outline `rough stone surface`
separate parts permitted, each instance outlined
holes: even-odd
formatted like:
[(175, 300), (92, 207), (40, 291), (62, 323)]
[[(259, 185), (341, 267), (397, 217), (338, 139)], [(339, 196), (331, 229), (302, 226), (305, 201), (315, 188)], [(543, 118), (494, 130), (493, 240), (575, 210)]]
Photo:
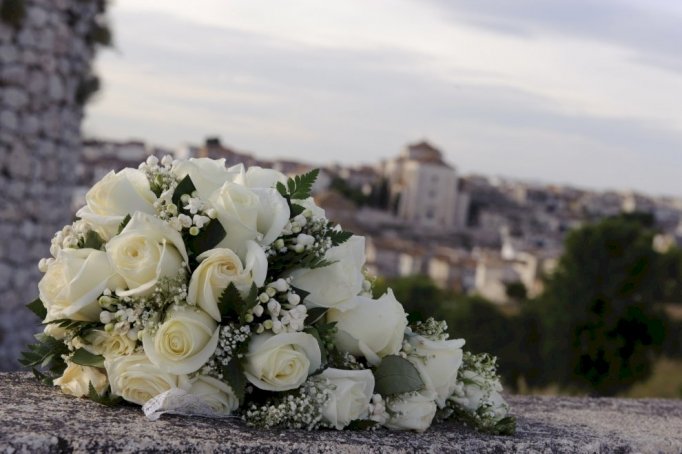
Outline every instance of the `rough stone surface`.
[[(18, 367), (17, 358), (20, 350), (38, 329), (29, 312), (22, 307), (37, 296), (37, 283), (40, 276), (37, 267), (39, 259), (48, 255), (51, 236), (71, 219), (70, 202), (76, 179), (75, 171), (81, 151), (80, 126), (83, 110), (77, 99), (76, 92), (82, 81), (89, 74), (94, 48), (88, 37), (103, 10), (104, 0), (87, 1), (73, 0), (24, 0), (28, 12), (20, 27), (15, 28), (0, 20), (0, 184), (4, 197), (0, 197), (0, 230), (3, 239), (0, 248), (0, 274), (3, 278), (0, 287), (0, 370), (12, 370)], [(8, 267), (14, 276), (10, 279), (6, 278)], [(50, 154), (41, 150), (56, 150)]]
[(87, 400), (63, 395), (57, 389), (40, 384), (28, 373), (0, 373), (0, 388), (3, 402), (0, 408), (0, 452), (331, 452), (407, 452), (500, 453), (504, 452), (547, 453), (682, 453), (682, 401), (529, 397), (511, 397), (510, 402), (518, 419), (517, 435), (509, 437), (482, 435), (453, 423), (436, 425), (424, 434), (383, 431), (368, 432), (334, 431), (303, 432), (299, 431), (267, 431), (248, 428), (239, 421), (167, 416), (156, 422), (147, 421), (138, 406), (105, 407)]

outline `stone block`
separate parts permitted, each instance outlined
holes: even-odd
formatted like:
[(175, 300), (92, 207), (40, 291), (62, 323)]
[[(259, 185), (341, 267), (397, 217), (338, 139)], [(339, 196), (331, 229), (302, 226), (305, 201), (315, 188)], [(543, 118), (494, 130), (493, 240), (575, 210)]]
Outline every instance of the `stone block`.
[(0, 128), (7, 130), (12, 131), (16, 130), (18, 126), (18, 120), (16, 114), (11, 110), (4, 110), (0, 112)]
[(372, 431), (345, 431), (327, 430), (310, 432), (294, 430), (261, 430), (247, 427), (237, 419), (213, 419), (173, 416), (164, 416), (157, 422), (147, 421), (138, 406), (106, 407), (84, 399), (63, 395), (55, 388), (40, 384), (28, 372), (16, 373), (0, 373), (0, 388), (4, 391), (3, 404), (0, 408), (0, 450), (24, 452), (125, 452), (198, 452), (309, 453), (313, 452), (390, 453), (424, 452), (473, 453), (682, 453), (682, 401), (533, 397), (511, 397), (510, 402), (518, 420), (517, 434), (513, 436), (494, 436), (477, 433), (459, 424), (451, 423), (437, 424), (423, 434), (382, 430)]
[(9, 87), (4, 90), (4, 95), (2, 99), (3, 103), (8, 107), (12, 109), (19, 109), (25, 106), (28, 102), (28, 98), (25, 92), (21, 89)]
[(9, 288), (13, 270), (9, 265), (0, 262), (0, 291)]
[(0, 46), (0, 60), (4, 64), (8, 64), (16, 62), (18, 58), (18, 53), (16, 47), (10, 44)]
[(29, 136), (36, 136), (40, 130), (40, 123), (37, 117), (33, 115), (28, 114), (24, 115), (21, 127), (21, 131), (24, 135)]
[(15, 64), (13, 65), (3, 65), (0, 71), (0, 80), (5, 84), (17, 85), (19, 86), (25, 84), (26, 74), (26, 69), (21, 65)]
[(47, 23), (48, 19), (48, 13), (44, 9), (37, 7), (28, 8), (27, 17), (28, 23), (32, 26), (36, 28), (41, 28)]
[(30, 156), (22, 147), (16, 146), (11, 152), (8, 159), (7, 166), (11, 176), (15, 178), (22, 179), (29, 177), (31, 172), (31, 160)]

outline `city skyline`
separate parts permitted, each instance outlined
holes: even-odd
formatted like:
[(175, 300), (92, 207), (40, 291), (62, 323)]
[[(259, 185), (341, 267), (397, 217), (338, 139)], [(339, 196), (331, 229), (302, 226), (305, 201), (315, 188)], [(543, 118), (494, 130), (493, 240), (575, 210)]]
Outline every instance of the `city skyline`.
[(201, 142), (207, 135), (219, 135), (226, 144), (265, 158), (286, 157), (317, 163), (369, 163), (395, 155), (405, 144), (425, 138), (440, 148), (459, 171), (599, 189), (632, 189), (653, 194), (682, 195), (677, 169), (682, 168), (682, 117), (676, 110), (682, 99), (682, 81), (676, 59), (682, 9), (663, 2), (580, 2), (544, 8), (541, 2), (525, 1), (511, 9), (496, 1), (477, 2), (475, 6), (460, 2), (346, 2), (322, 7), (314, 2), (296, 2), (281, 10), (272, 3), (204, 1), (192, 9), (178, 1), (160, 2), (119, 0), (110, 9), (116, 49), (103, 54), (96, 65), (105, 87), (86, 113), (85, 134), (105, 138), (137, 138), (167, 146)]

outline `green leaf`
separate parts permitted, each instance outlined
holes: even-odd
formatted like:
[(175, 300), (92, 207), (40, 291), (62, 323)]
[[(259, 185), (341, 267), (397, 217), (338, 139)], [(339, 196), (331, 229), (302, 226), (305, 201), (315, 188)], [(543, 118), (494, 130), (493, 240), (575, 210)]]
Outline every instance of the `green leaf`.
[(30, 310), (42, 320), (47, 316), (47, 310), (44, 305), (40, 298), (36, 298), (35, 300), (25, 306)]
[(301, 214), (305, 211), (305, 207), (302, 206), (298, 204), (292, 203), (290, 205), (290, 217), (293, 218)]
[(65, 329), (74, 331), (76, 336), (82, 337), (90, 331), (104, 327), (101, 323), (97, 322), (81, 321), (77, 320), (65, 319), (57, 319), (44, 324), (56, 324), (60, 327)]
[(195, 257), (208, 250), (212, 249), (223, 240), (226, 235), (226, 231), (220, 222), (216, 220), (211, 220), (204, 228), (200, 230), (199, 234), (195, 236), (190, 235), (186, 237), (188, 249), (190, 250)]
[(496, 423), (492, 433), (502, 435), (514, 435), (516, 431), (516, 418), (513, 416), (507, 416)]
[(317, 178), (319, 173), (319, 169), (315, 169), (305, 174), (296, 176), (288, 179), (286, 186), (280, 182), (277, 183), (276, 188), (281, 195), (289, 200), (294, 199), (307, 199), (311, 194), (312, 187)]
[(181, 210), (181, 197), (186, 194), (191, 195), (196, 189), (189, 175), (186, 175), (181, 181), (176, 188), (172, 197), (172, 202)]
[(303, 331), (313, 336), (317, 341), (320, 349), (321, 355), (321, 368), (325, 366), (328, 361), (328, 357), (326, 349), (323, 341), (317, 329), (310, 326), (306, 328)]
[(84, 239), (82, 241), (81, 248), (89, 248), (93, 249), (100, 250), (102, 246), (105, 242), (98, 233), (93, 230), (89, 230), (85, 235)]
[(329, 323), (319, 323), (315, 326), (320, 335), (320, 337), (324, 339), (327, 338), (331, 340), (337, 331), (336, 326), (337, 322), (331, 322)]
[(333, 246), (337, 246), (346, 242), (353, 236), (353, 232), (344, 231), (340, 231), (332, 230), (328, 235), (331, 241)]
[(291, 199), (305, 199), (311, 196), (311, 191), (314, 184), (319, 174), (319, 169), (313, 169), (313, 170), (303, 175), (295, 177), (293, 180), (294, 182), (294, 190), (290, 192)]
[(119, 225), (118, 230), (118, 234), (120, 234), (131, 220), (131, 215), (129, 214), (127, 214)]
[(357, 431), (371, 430), (378, 426), (378, 422), (371, 420), (363, 420), (357, 419), (359, 420), (354, 420), (349, 423), (344, 429), (346, 430)]
[(282, 183), (277, 181), (276, 188), (281, 195), (286, 198), (287, 196), (288, 198), (288, 194), (286, 186)]
[(248, 294), (244, 299), (232, 281), (222, 293), (218, 301), (218, 307), (222, 318), (237, 317), (243, 322), (246, 315), (258, 302), (258, 287), (253, 283)]
[(331, 265), (337, 262), (336, 260), (318, 259), (317, 259), (307, 264), (306, 268), (312, 269), (316, 269), (326, 267)]
[(102, 395), (98, 394), (91, 381), (89, 384), (89, 392), (87, 397), (95, 402), (109, 407), (114, 406), (120, 403), (122, 399), (118, 396), (115, 396), (108, 392), (103, 393)]
[(91, 353), (83, 348), (78, 348), (74, 353), (71, 359), (72, 362), (83, 366), (88, 366), (100, 368), (104, 368), (104, 357), (100, 355), (96, 355)]
[(251, 287), (249, 293), (245, 299), (244, 298), (245, 305), (242, 309), (240, 316), (241, 319), (244, 323), (244, 316), (254, 307), (258, 304), (258, 288), (254, 283)]
[(315, 307), (307, 310), (307, 314), (306, 321), (305, 321), (308, 326), (314, 324), (320, 320), (327, 314), (328, 308), (320, 307)]
[(221, 371), (225, 382), (230, 386), (238, 399), (240, 406), (244, 401), (247, 384), (248, 384), (241, 365), (237, 359), (233, 358), (226, 366), (223, 366)]
[(425, 385), (416, 367), (408, 360), (396, 355), (391, 355), (383, 358), (381, 362), (374, 372), (375, 382), (375, 392), (384, 396), (388, 396), (422, 390)]
[(238, 315), (238, 309), (239, 303), (241, 299), (239, 292), (233, 282), (231, 282), (226, 289), (222, 292), (217, 305), (222, 318), (225, 318), (234, 315)]
[[(37, 342), (34, 344), (27, 345), (26, 350), (22, 352), (19, 362), (24, 366), (33, 368), (34, 375), (39, 379), (44, 382), (51, 385), (53, 379), (61, 376), (66, 368), (66, 364), (62, 356), (70, 353), (67, 347), (63, 342), (42, 333), (35, 335)], [(40, 371), (36, 368), (43, 368), (45, 372)]]

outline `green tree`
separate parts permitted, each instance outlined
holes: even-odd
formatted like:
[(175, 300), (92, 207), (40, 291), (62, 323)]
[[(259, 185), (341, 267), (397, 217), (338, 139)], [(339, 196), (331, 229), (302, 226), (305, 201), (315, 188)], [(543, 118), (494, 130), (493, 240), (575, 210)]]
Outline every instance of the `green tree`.
[(542, 321), (543, 355), (543, 381), (555, 381), (565, 386), (574, 387), (604, 395), (612, 395), (647, 377), (664, 337), (664, 319), (658, 303), (661, 295), (658, 276), (660, 256), (652, 248), (654, 233), (650, 218), (639, 216), (619, 216), (588, 225), (569, 233), (565, 243), (565, 249), (557, 270), (548, 281), (545, 292), (534, 308)]

